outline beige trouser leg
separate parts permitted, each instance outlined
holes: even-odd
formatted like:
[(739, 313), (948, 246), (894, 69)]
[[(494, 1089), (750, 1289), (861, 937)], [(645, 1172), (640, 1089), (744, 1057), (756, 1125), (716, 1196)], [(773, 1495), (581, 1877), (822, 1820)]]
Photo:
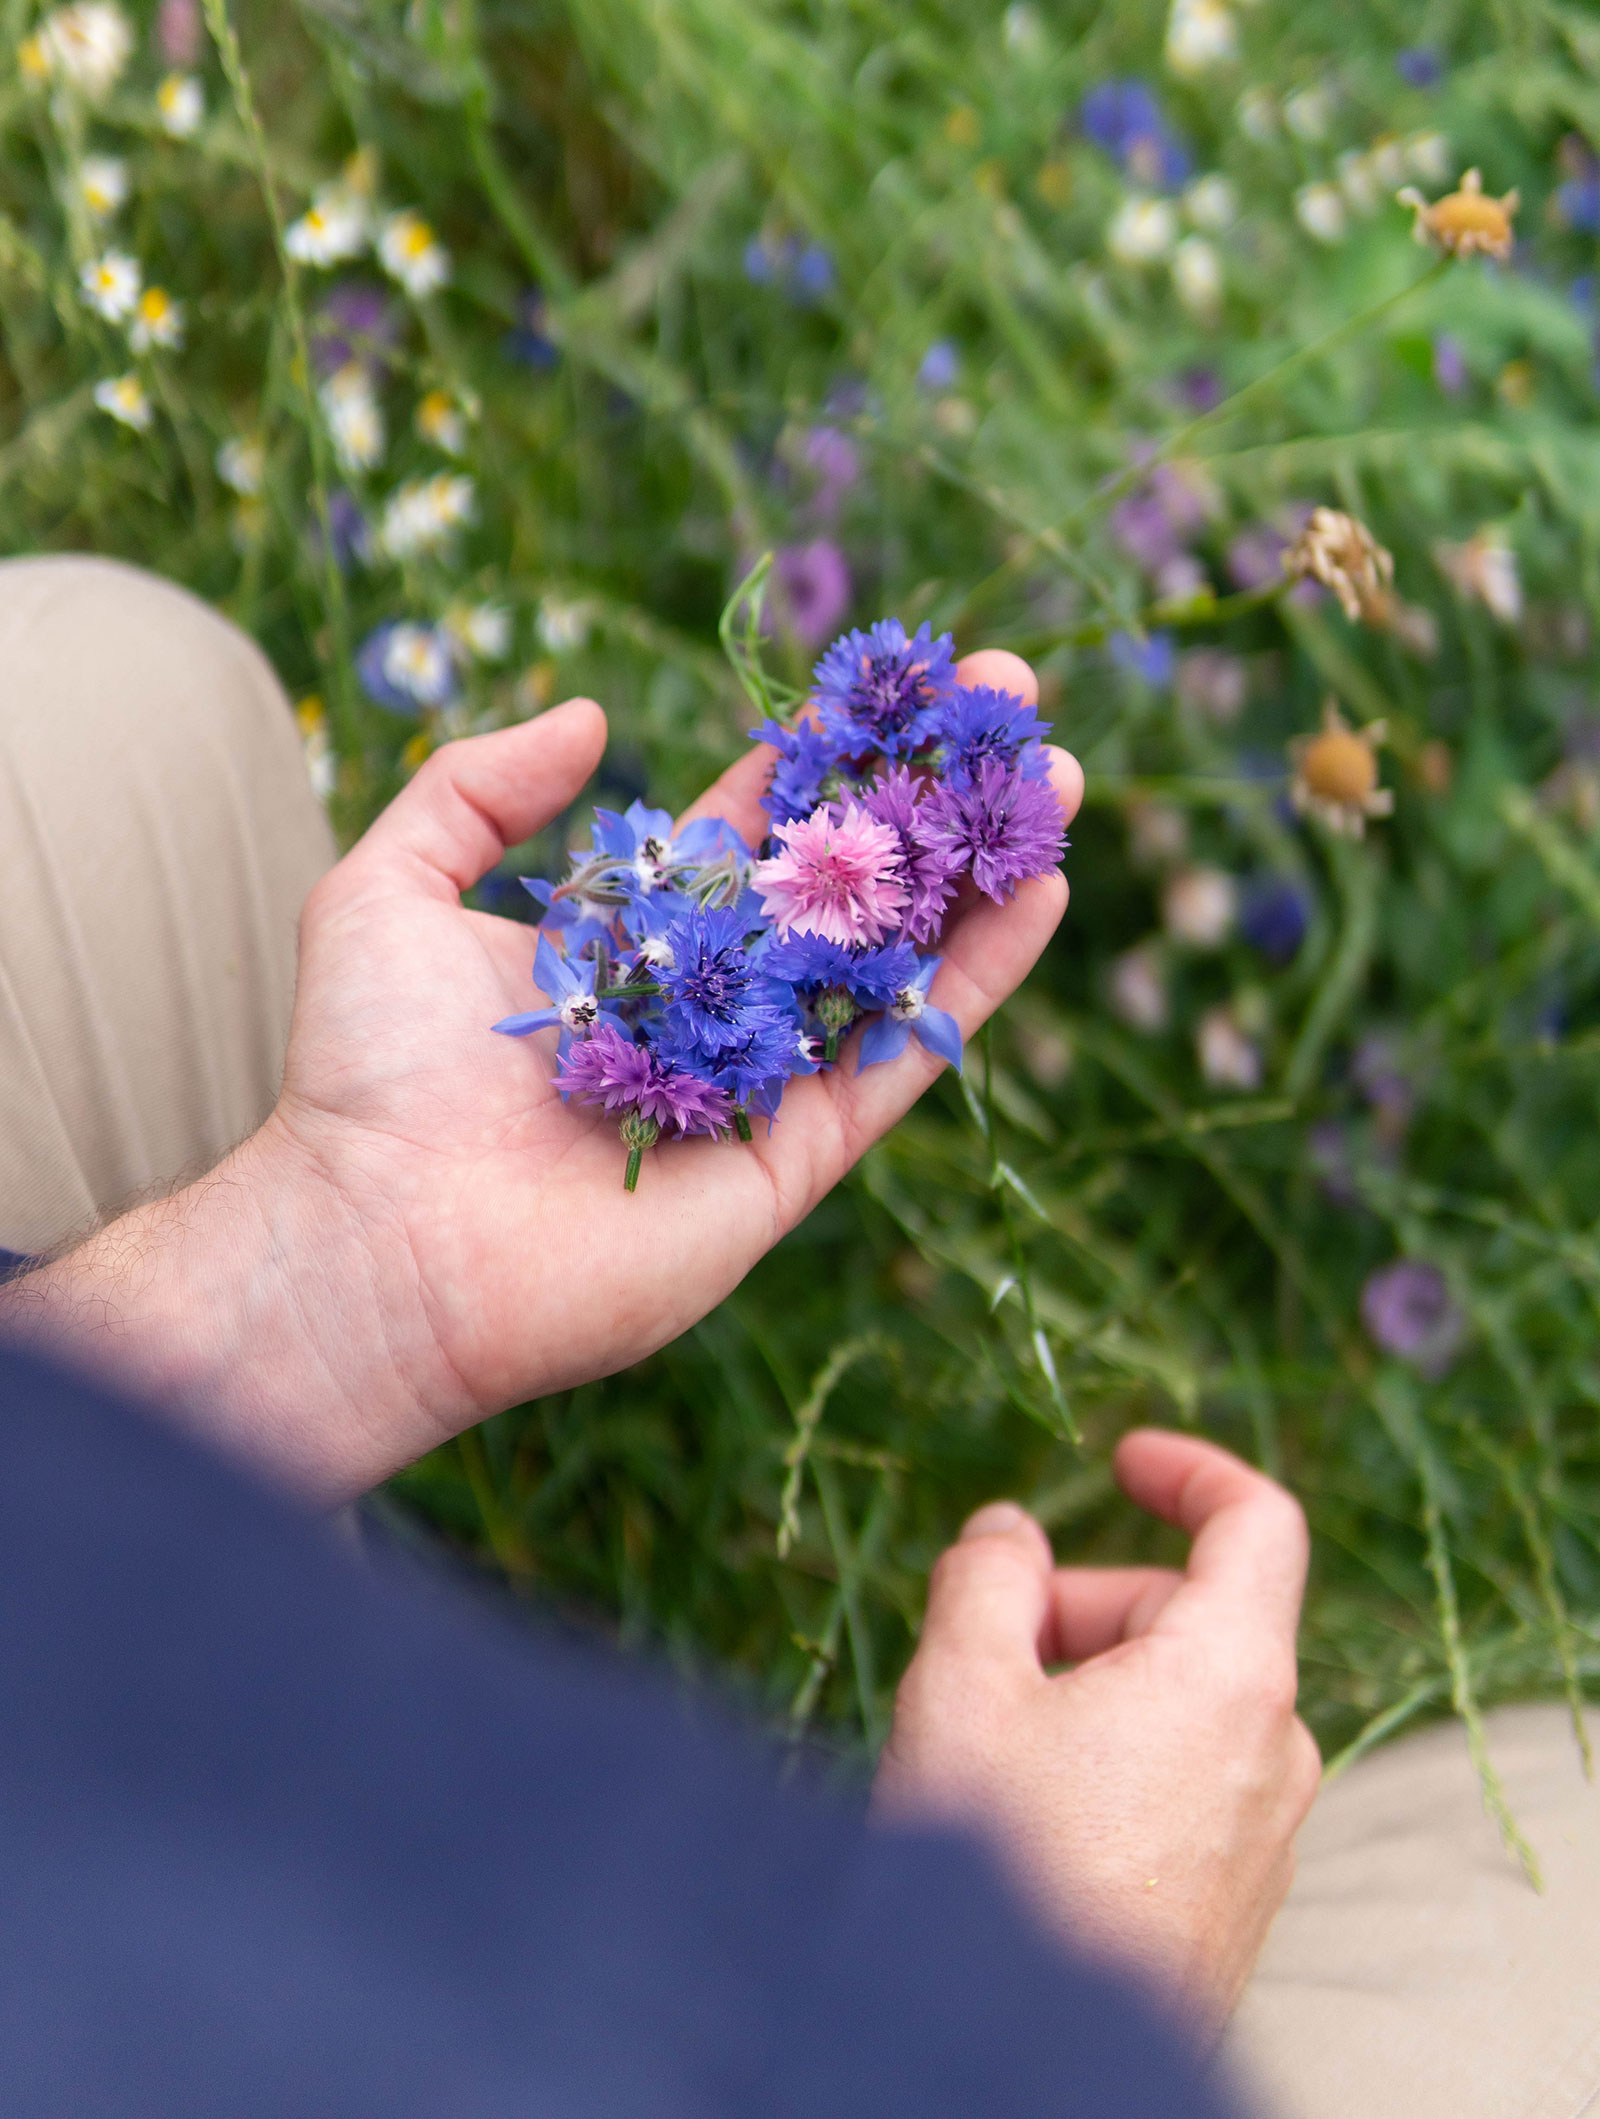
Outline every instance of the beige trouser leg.
[(1488, 1717), (1490, 1748), (1515, 1815), (1545, 1870), (1542, 1896), (1527, 1884), (1484, 1813), (1461, 1729), (1447, 1724), (1378, 1751), (1323, 1791), (1300, 1837), (1298, 1877), (1226, 2041), (1225, 2056), (1281, 2119), (1600, 2119), (1600, 1787), (1585, 1781), (1565, 1707), (1537, 1705), (1502, 1709)]
[(137, 1196), (212, 1163), (253, 1129), (271, 1106), (280, 1077), (293, 985), (296, 918), (305, 894), (335, 856), (328, 826), (308, 783), (291, 709), (257, 648), (212, 611), (171, 585), (107, 561), (67, 558), (0, 563), (0, 1248), (30, 1253), (51, 1247)]

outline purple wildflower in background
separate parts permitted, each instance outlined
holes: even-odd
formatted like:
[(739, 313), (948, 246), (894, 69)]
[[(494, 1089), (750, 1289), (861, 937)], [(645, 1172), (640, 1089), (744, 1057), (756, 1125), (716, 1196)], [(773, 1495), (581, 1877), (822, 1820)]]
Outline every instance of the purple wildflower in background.
[(1380, 1349), (1410, 1363), (1431, 1381), (1440, 1378), (1453, 1363), (1466, 1332), (1466, 1318), (1450, 1294), (1443, 1273), (1435, 1266), (1422, 1260), (1400, 1259), (1370, 1274), (1360, 1296), (1360, 1312), (1366, 1331)]
[(863, 806), (876, 821), (890, 826), (900, 841), (901, 879), (909, 896), (904, 918), (904, 933), (913, 942), (929, 941), (937, 932), (954, 890), (958, 863), (948, 848), (929, 845), (920, 833), (921, 788), (908, 769), (896, 766), (879, 778), (863, 795)]
[(1233, 586), (1240, 591), (1253, 592), (1281, 583), (1284, 578), (1282, 556), (1289, 541), (1277, 530), (1268, 524), (1259, 524), (1242, 531), (1229, 542), (1226, 555), (1226, 568)]
[(596, 994), (597, 967), (592, 960), (574, 960), (557, 952), (541, 932), (533, 969), (534, 981), (551, 999), (545, 1007), (508, 1017), (490, 1027), (506, 1036), (522, 1037), (545, 1028), (557, 1028), (560, 1033), (558, 1051), (564, 1059), (575, 1037), (584, 1037), (602, 1021), (617, 1021), (614, 1011), (599, 1000)]
[(352, 279), (333, 286), (317, 310), (311, 322), (310, 349), (312, 364), (320, 376), (330, 376), (354, 361), (377, 370), (387, 366), (400, 330), (400, 314), (382, 286)]
[(1402, 50), (1396, 56), (1395, 65), (1400, 77), (1410, 86), (1422, 91), (1438, 86), (1444, 75), (1444, 62), (1437, 51), (1427, 46), (1418, 46)]
[(854, 442), (836, 428), (824, 425), (812, 429), (807, 435), (801, 451), (803, 466), (818, 477), (818, 488), (811, 505), (815, 515), (825, 521), (830, 521), (837, 512), (842, 497), (856, 482), (860, 474), (860, 457)]
[(1193, 414), (1202, 414), (1210, 411), (1223, 401), (1224, 389), (1220, 377), (1211, 368), (1199, 367), (1185, 370), (1177, 377), (1176, 390), (1181, 407)]
[(664, 994), (669, 1035), (675, 1046), (716, 1063), (721, 1055), (747, 1041), (770, 1005), (770, 989), (746, 948), (747, 921), (737, 909), (709, 910), (696, 906), (673, 922), (666, 935), (671, 957), (657, 972)]
[(927, 350), (918, 368), (917, 379), (919, 386), (926, 391), (936, 394), (949, 390), (957, 381), (959, 374), (959, 356), (955, 347), (950, 341), (941, 340), (933, 343)]
[(778, 603), (801, 647), (812, 653), (832, 635), (849, 610), (853, 595), (853, 584), (847, 560), (837, 544), (825, 537), (807, 543), (781, 546), (775, 555), (774, 572)]
[(1254, 880), (1245, 891), (1238, 915), (1238, 927), (1241, 937), (1276, 967), (1287, 965), (1300, 950), (1309, 924), (1311, 905), (1309, 894), (1299, 883), (1288, 877), (1265, 877)]
[(771, 286), (801, 305), (809, 305), (823, 301), (832, 290), (836, 274), (831, 253), (817, 242), (802, 243), (792, 236), (778, 239), (758, 234), (747, 241), (742, 253), (742, 265), (746, 278), (756, 285)]
[(198, 0), (160, 0), (156, 21), (156, 41), (161, 57), (169, 68), (180, 70), (192, 68), (198, 61), (205, 38)]
[(909, 639), (898, 619), (877, 622), (868, 632), (851, 631), (829, 649), (814, 670), (815, 695), (823, 726), (847, 756), (881, 753), (890, 758), (914, 753), (935, 735), (941, 709), (955, 686), (949, 634), (934, 640), (926, 622)]
[(1130, 632), (1119, 631), (1112, 634), (1108, 643), (1111, 658), (1118, 668), (1135, 677), (1154, 690), (1163, 690), (1172, 683), (1176, 669), (1176, 651), (1173, 635), (1163, 631), (1150, 631), (1142, 642)]
[(1048, 778), (1048, 765), (1038, 742), (1048, 731), (1048, 725), (1017, 695), (1002, 693), (985, 686), (958, 686), (945, 710), (940, 731), (940, 764), (943, 778), (953, 786), (967, 786), (985, 758), (997, 758), (1006, 765), (1019, 761), (1028, 778)]
[(821, 799), (824, 781), (838, 766), (838, 749), (825, 734), (806, 724), (791, 729), (771, 719), (751, 731), (751, 740), (771, 745), (779, 754), (761, 805), (775, 824), (787, 822), (810, 815)]
[(883, 1015), (862, 1034), (858, 1064), (860, 1069), (897, 1058), (913, 1035), (925, 1048), (960, 1072), (962, 1067), (962, 1042), (959, 1026), (948, 1012), (932, 1006), (926, 997), (942, 957), (922, 959), (913, 978), (893, 996)]
[(1135, 183), (1149, 188), (1170, 189), (1182, 184), (1190, 172), (1191, 160), (1184, 145), (1166, 119), (1152, 90), (1138, 79), (1101, 82), (1087, 93), (1080, 107), (1079, 122), (1086, 137), (1119, 162), (1124, 171)]
[(977, 887), (996, 902), (1005, 902), (1020, 881), (1047, 872), (1058, 863), (1067, 840), (1060, 806), (1049, 783), (1027, 777), (1019, 767), (1008, 768), (993, 758), (983, 761), (972, 783), (964, 788), (936, 786), (923, 805), (923, 838), (931, 847), (949, 853), (958, 867), (970, 866)]
[(1460, 340), (1453, 333), (1439, 332), (1433, 342), (1432, 372), (1436, 385), (1448, 395), (1458, 395), (1467, 388), (1470, 378), (1465, 352)]
[(1147, 575), (1157, 573), (1181, 552), (1182, 546), (1178, 532), (1158, 497), (1147, 489), (1130, 493), (1113, 510), (1110, 520), (1111, 533), (1123, 549)]
[(683, 1134), (708, 1134), (727, 1128), (732, 1122), (732, 1106), (725, 1090), (682, 1067), (665, 1062), (649, 1049), (636, 1043), (614, 1023), (602, 1020), (586, 1038), (575, 1042), (559, 1068), (555, 1082), (563, 1096), (601, 1103), (609, 1114), (623, 1113)]

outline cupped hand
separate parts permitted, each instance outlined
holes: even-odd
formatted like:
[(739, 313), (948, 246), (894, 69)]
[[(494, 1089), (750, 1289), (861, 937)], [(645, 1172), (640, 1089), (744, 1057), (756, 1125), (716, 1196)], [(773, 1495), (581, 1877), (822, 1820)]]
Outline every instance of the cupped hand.
[(1295, 1714), (1295, 1638), (1308, 1554), (1304, 1517), (1290, 1494), (1225, 1451), (1191, 1437), (1148, 1429), (1126, 1436), (1116, 1454), (1117, 1478), (1132, 1500), (1192, 1536), (1187, 1569), (1055, 1567), (1044, 1530), (1015, 1503), (982, 1508), (934, 1569), (921, 1642), (903, 1681), (873, 1800), (879, 1816), (952, 1818), (986, 1832), (1043, 1917), (1078, 1944), (1131, 1960), (1178, 1997), (1202, 2033), (1216, 2033), (1236, 2001), (1293, 1874), (1293, 1838), (1316, 1792), (1321, 1767), (1314, 1740)]
[[(898, 1060), (856, 1074), (854, 1063), (787, 1085), (778, 1122), (748, 1144), (674, 1139), (649, 1151), (636, 1195), (622, 1190), (624, 1154), (614, 1121), (554, 1091), (554, 1033), (514, 1041), (491, 1033), (494, 1021), (533, 1005), (534, 929), (462, 907), (460, 894), (576, 798), (600, 758), (607, 728), (599, 707), (579, 699), (515, 729), (453, 743), (436, 752), (369, 832), (315, 889), (303, 915), (299, 979), (283, 1093), (258, 1145), (324, 1191), (334, 1257), (360, 1232), (363, 1268), (337, 1302), (326, 1359), (355, 1416), (376, 1346), (393, 1383), (351, 1443), (348, 1422), (327, 1483), (333, 1491), (369, 1483), (471, 1422), (517, 1401), (611, 1372), (658, 1348), (707, 1313), (914, 1102), (939, 1068), (915, 1040)], [(947, 931), (933, 999), (970, 1034), (1029, 971), (1066, 909), (1067, 883), (1054, 873), (1023, 884), (1010, 904), (967, 904)], [(753, 844), (767, 828), (759, 803), (772, 753), (755, 749), (727, 772), (688, 813), (726, 816)], [(990, 650), (966, 659), (961, 676), (1038, 697), (1033, 673), (1013, 656)], [(1053, 752), (1053, 781), (1068, 819), (1083, 793), (1077, 762)]]

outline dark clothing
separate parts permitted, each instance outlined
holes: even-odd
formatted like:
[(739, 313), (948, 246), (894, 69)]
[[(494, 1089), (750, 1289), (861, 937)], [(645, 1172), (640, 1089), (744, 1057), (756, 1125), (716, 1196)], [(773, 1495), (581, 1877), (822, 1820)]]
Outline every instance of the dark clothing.
[(1180, 2048), (1120, 1984), (1059, 1954), (1027, 1926), (977, 1852), (953, 1840), (869, 1831), (855, 1810), (778, 1787), (764, 1754), (650, 1675), (339, 1554), (322, 1530), (138, 1412), (46, 1367), (0, 1355), (0, 2111), (9, 2119), (412, 2119), (1013, 2119), (1220, 2119)]

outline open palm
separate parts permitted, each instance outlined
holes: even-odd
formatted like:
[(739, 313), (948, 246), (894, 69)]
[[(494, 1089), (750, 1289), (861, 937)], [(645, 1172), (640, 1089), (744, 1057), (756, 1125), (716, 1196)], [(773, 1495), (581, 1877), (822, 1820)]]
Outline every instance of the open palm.
[[(445, 746), (313, 894), (302, 921), (300, 976), (283, 1095), (270, 1124), (362, 1231), (371, 1279), (333, 1308), (322, 1330), (350, 1334), (349, 1359), (377, 1344), (415, 1419), (390, 1415), (373, 1434), (365, 1474), (375, 1479), (450, 1433), (515, 1401), (614, 1371), (660, 1346), (705, 1314), (909, 1106), (939, 1069), (919, 1045), (858, 1077), (850, 1051), (838, 1069), (788, 1084), (778, 1123), (749, 1144), (672, 1139), (649, 1151), (637, 1194), (622, 1190), (623, 1152), (614, 1122), (553, 1090), (554, 1036), (513, 1041), (490, 1034), (494, 1021), (531, 1004), (535, 933), (525, 925), (464, 909), (459, 894), (575, 799), (604, 749), (604, 714), (578, 699), (518, 728)], [(1056, 873), (1023, 884), (1009, 905), (967, 903), (947, 930), (935, 996), (969, 1034), (1027, 974), (1066, 908), (1066, 882)], [(759, 800), (771, 754), (752, 753), (728, 772), (689, 812), (725, 816), (753, 843), (765, 828)], [(992, 650), (962, 664), (963, 680), (1037, 692), (1025, 664)], [(1054, 784), (1069, 818), (1083, 791), (1075, 761), (1053, 753)]]

